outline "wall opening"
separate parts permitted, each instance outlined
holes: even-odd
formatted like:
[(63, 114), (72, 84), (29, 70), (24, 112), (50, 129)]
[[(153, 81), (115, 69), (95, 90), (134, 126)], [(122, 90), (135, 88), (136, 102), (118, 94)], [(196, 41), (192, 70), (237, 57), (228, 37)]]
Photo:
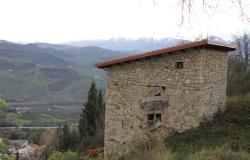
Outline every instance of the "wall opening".
[(184, 67), (183, 62), (176, 62), (175, 64), (175, 68), (178, 69), (183, 69), (183, 65)]
[(154, 122), (161, 121), (161, 114), (159, 113), (157, 114), (147, 114), (147, 117), (148, 123), (153, 123)]

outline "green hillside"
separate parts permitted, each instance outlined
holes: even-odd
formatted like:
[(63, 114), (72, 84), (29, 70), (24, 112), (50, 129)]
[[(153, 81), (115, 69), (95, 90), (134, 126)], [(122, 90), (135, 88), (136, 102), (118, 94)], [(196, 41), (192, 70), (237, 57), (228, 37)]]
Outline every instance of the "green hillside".
[(73, 47), (64, 45), (42, 44), (31, 44), (23, 45), (2, 41), (0, 45), (0, 96), (10, 102), (46, 102), (55, 103), (59, 102), (76, 103), (80, 102), (82, 103), (86, 94), (91, 81), (96, 80), (99, 87), (103, 89), (105, 77), (104, 72), (95, 68), (94, 64), (100, 61), (116, 57), (127, 55), (129, 53), (103, 49), (96, 47)]

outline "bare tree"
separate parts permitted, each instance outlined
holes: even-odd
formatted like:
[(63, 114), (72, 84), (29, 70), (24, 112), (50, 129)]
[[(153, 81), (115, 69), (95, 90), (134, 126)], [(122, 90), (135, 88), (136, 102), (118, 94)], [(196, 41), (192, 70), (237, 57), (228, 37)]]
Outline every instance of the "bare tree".
[(250, 22), (249, 16), (249, 12), (246, 12), (250, 10), (249, 5), (249, 1), (248, 4), (246, 2), (249, 0), (223, 0), (225, 1), (219, 0), (178, 0), (181, 11), (181, 23), (183, 23), (187, 16), (188, 17), (195, 9), (194, 5), (200, 6), (202, 7), (203, 13), (210, 14), (210, 13), (213, 14), (217, 12), (219, 7), (224, 7), (225, 3), (231, 4), (230, 10), (235, 10), (239, 16), (239, 17), (243, 21), (247, 20), (246, 21)]
[(243, 35), (243, 41), (242, 39), (243, 43), (243, 49), (246, 61), (248, 62), (250, 54), (250, 35), (246, 34)]
[(236, 53), (238, 56), (239, 57), (243, 59), (243, 57), (246, 61), (247, 63), (250, 59), (250, 35), (245, 33), (246, 34), (244, 34), (241, 36), (235, 38), (236, 46), (237, 44), (237, 49)]
[(238, 57), (243, 58), (243, 54), (241, 46), (242, 46), (241, 43), (241, 39), (239, 38), (235, 38), (235, 41), (238, 49), (234, 52), (236, 57)]

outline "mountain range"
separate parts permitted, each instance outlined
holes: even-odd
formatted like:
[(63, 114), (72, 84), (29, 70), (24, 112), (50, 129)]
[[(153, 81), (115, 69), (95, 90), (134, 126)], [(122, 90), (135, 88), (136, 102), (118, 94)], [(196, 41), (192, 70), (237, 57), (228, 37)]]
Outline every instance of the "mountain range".
[(99, 40), (92, 40), (80, 41), (74, 41), (66, 43), (67, 44), (73, 46), (81, 47), (88, 46), (95, 46), (106, 49), (116, 50), (127, 51), (127, 50), (132, 51), (146, 51), (153, 50), (166, 47), (168, 46), (172, 46), (180, 43), (184, 41), (181, 39), (168, 38), (158, 39), (147, 38), (133, 39), (119, 38), (115, 38), (117, 39)]
[[(188, 42), (187, 40), (172, 38), (164, 38), (160, 39), (146, 38), (135, 39), (117, 38), (112, 38), (114, 39), (102, 40), (92, 40), (78, 41), (74, 41), (66, 43), (69, 46), (75, 46), (79, 47), (90, 46), (95, 46), (106, 49), (126, 51), (128, 50), (131, 51), (148, 51), (166, 47), (173, 46), (178, 44), (182, 44)], [(207, 38), (211, 40), (222, 42), (226, 42), (223, 38), (216, 36), (212, 36), (212, 35)]]

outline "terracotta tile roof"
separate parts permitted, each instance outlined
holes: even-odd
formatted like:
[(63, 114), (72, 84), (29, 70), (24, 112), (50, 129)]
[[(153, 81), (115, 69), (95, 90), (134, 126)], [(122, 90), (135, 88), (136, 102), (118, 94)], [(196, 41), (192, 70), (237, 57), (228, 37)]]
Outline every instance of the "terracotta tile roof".
[(165, 48), (148, 52), (146, 52), (130, 56), (120, 58), (107, 61), (95, 64), (96, 67), (101, 68), (107, 68), (113, 65), (130, 61), (132, 61), (147, 58), (157, 56), (159, 56), (163, 54), (169, 54), (175, 52), (193, 48), (202, 47), (214, 49), (217, 49), (227, 51), (233, 51), (235, 50), (235, 46), (223, 43), (212, 41), (205, 39), (206, 40), (197, 41), (181, 45), (178, 45), (173, 47)]

